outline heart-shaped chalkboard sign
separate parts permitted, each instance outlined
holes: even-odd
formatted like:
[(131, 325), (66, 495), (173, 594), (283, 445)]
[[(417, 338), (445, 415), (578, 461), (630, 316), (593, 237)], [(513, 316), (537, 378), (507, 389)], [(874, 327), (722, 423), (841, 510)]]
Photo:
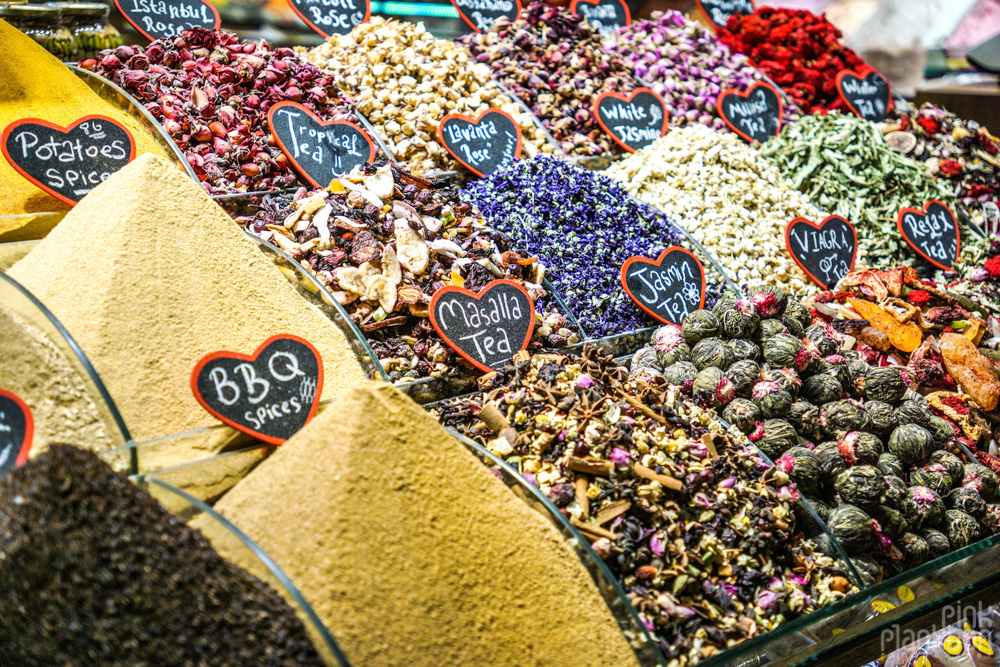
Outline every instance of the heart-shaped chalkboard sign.
[(15, 170), (47, 193), (72, 206), (112, 174), (135, 158), (135, 142), (129, 130), (107, 116), (91, 115), (81, 118), (65, 128), (38, 118), (21, 119), (8, 125), (0, 135), (0, 151)]
[(349, 172), (358, 165), (373, 162), (376, 155), (376, 150), (372, 141), (360, 127), (348, 121), (321, 121), (309, 109), (298, 103), (285, 101), (275, 105), (268, 111), (268, 123), (274, 139), (297, 171), (315, 187), (327, 187), (332, 180)]
[(857, 250), (857, 235), (853, 225), (841, 216), (831, 215), (818, 224), (804, 218), (795, 218), (787, 224), (785, 233), (786, 245), (792, 258), (814, 282), (824, 289), (829, 289), (836, 285), (838, 281), (853, 269)]
[(904, 240), (926, 260), (941, 269), (950, 270), (954, 267), (960, 253), (960, 232), (958, 222), (951, 210), (939, 200), (929, 200), (922, 209), (905, 208), (897, 214), (897, 227)]
[(664, 101), (657, 93), (647, 88), (638, 88), (628, 96), (611, 92), (601, 94), (594, 101), (593, 113), (598, 123), (613, 141), (629, 152), (634, 152), (648, 146), (666, 133), (668, 120)]
[(782, 121), (783, 107), (779, 93), (769, 83), (759, 82), (752, 85), (746, 93), (733, 89), (724, 89), (717, 98), (717, 111), (727, 125), (738, 135), (746, 141), (763, 143), (780, 132)]
[(355, 26), (369, 21), (371, 17), (371, 5), (370, 0), (289, 0), (289, 4), (295, 13), (314, 31), (325, 38), (335, 35), (341, 35), (349, 33)]
[(631, 21), (630, 11), (626, 3), (622, 0), (572, 0), (570, 7), (570, 12), (580, 16), (603, 35), (613, 33), (617, 28), (630, 25)]
[(485, 372), (496, 370), (511, 362), (513, 355), (527, 347), (534, 327), (535, 317), (533, 302), (523, 286), (511, 280), (495, 280), (478, 293), (455, 286), (447, 286), (436, 291), (429, 306), (430, 321), (437, 333), (461, 356), (477, 368)]
[(251, 356), (229, 351), (219, 351), (206, 355), (196, 365), (191, 374), (191, 385), (195, 398), (209, 413), (236, 429), (272, 444), (281, 444), (297, 432), (315, 415), (323, 387), (323, 364), (317, 349), (306, 340), (293, 335), (281, 334), (268, 338)]
[(863, 75), (850, 70), (840, 71), (836, 78), (836, 86), (839, 94), (849, 108), (859, 117), (872, 122), (882, 122), (893, 107), (891, 88), (886, 78), (879, 72), (873, 69), (867, 69)]
[(0, 475), (26, 462), (32, 443), (34, 426), (31, 411), (25, 402), (18, 396), (8, 391), (0, 389)]
[(463, 21), (474, 31), (478, 33), (487, 32), (491, 27), (494, 21), (502, 17), (507, 17), (512, 21), (516, 19), (520, 13), (522, 8), (521, 0), (451, 0), (451, 4), (455, 7)]
[(663, 251), (655, 261), (644, 257), (632, 257), (623, 264), (620, 273), (621, 283), (628, 296), (644, 311), (660, 322), (679, 325), (690, 312), (701, 309), (704, 304), (706, 281), (703, 268), (699, 260), (689, 251), (681, 247), (673, 246)]
[(755, 6), (753, 0), (696, 0), (697, 5), (708, 20), (716, 27), (725, 28), (729, 17), (734, 15), (751, 14), (755, 13)]
[(510, 115), (496, 108), (489, 108), (476, 118), (456, 113), (446, 115), (439, 124), (438, 133), (439, 140), (448, 152), (460, 163), (478, 176), (488, 175), (514, 162), (520, 157), (522, 148), (522, 130)]
[(172, 39), (190, 28), (218, 29), (221, 24), (220, 14), (212, 4), (204, 0), (115, 0), (115, 4), (122, 15), (133, 27), (149, 40)]

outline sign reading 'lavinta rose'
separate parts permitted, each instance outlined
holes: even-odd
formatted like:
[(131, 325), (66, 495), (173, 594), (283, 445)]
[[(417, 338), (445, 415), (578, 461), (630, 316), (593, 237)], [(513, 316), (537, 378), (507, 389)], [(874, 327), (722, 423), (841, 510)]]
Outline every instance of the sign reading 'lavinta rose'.
[(522, 150), (522, 138), (521, 129), (510, 115), (496, 108), (490, 108), (483, 112), (476, 118), (456, 113), (445, 116), (439, 125), (438, 134), (439, 139), (449, 153), (459, 162), (479, 176), (488, 175), (503, 167), (507, 166), (519, 158)]

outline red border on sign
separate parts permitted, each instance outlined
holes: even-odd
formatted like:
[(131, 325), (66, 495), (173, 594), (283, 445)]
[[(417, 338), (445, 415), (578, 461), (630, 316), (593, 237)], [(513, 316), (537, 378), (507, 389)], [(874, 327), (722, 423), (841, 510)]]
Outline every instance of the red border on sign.
[(322, 357), (316, 348), (308, 341), (300, 337), (290, 334), (277, 334), (267, 339), (250, 355), (222, 350), (210, 353), (201, 358), (192, 370), (190, 381), (192, 392), (199, 404), (209, 413), (224, 423), (239, 431), (253, 436), (270, 444), (281, 445), (286, 441), (256, 431), (249, 427), (231, 420), (217, 412), (206, 402), (200, 394), (197, 387), (197, 380), (201, 371), (207, 363), (218, 358), (237, 359), (253, 363), (264, 349), (273, 342), (280, 339), (287, 339), (296, 341), (305, 345), (313, 352), (317, 360), (318, 372), (316, 393), (308, 415), (305, 424), (309, 423), (315, 415), (320, 401), (324, 382), (324, 367)]
[(929, 257), (913, 244), (903, 231), (903, 216), (908, 212), (912, 212), (925, 218), (928, 209), (930, 205), (935, 203), (940, 205), (947, 210), (954, 224), (956, 233), (956, 249), (954, 262), (957, 262), (961, 248), (961, 234), (959, 224), (956, 217), (949, 207), (939, 200), (934, 199), (926, 202), (922, 210), (917, 208), (909, 207), (902, 209), (897, 215), (897, 229), (904, 240), (911, 247), (922, 257), (933, 265), (946, 271), (950, 271), (954, 270), (954, 264), (950, 266), (943, 265)]
[[(435, 307), (441, 297), (447, 293), (458, 292), (466, 295), (477, 301), (481, 300), (494, 286), (505, 284), (515, 287), (524, 294), (528, 301), (531, 314), (534, 320), (534, 303), (527, 291), (522, 285), (510, 280), (502, 279), (491, 282), (478, 293), (458, 286), (447, 286), (440, 289), (434, 294), (429, 305), (429, 318), (434, 329), (443, 340), (459, 355), (478, 369), (488, 373), (497, 370), (484, 365), (476, 360), (453, 344), (448, 336), (440, 327), (435, 316)], [(534, 329), (534, 321), (525, 334), (525, 338), (519, 346), (518, 351), (526, 349)]]
[(744, 133), (733, 124), (729, 120), (723, 113), (723, 103), (726, 97), (733, 95), (748, 100), (755, 90), (762, 87), (771, 90), (774, 94), (778, 103), (778, 124), (774, 136), (779, 136), (783, 123), (783, 113), (784, 109), (781, 95), (771, 84), (764, 82), (758, 82), (753, 85), (744, 93), (738, 90), (730, 88), (722, 90), (717, 98), (716, 111), (725, 124), (739, 136), (750, 144), (760, 143)]
[(7, 141), (10, 133), (20, 126), (26, 124), (35, 124), (44, 126), (62, 133), (68, 133), (81, 124), (89, 120), (99, 120), (110, 123), (124, 131), (128, 137), (131, 145), (128, 163), (135, 159), (136, 151), (136, 142), (134, 137), (128, 129), (120, 123), (109, 117), (97, 114), (92, 114), (81, 117), (65, 128), (40, 118), (24, 118), (13, 122), (6, 126), (0, 136), (0, 152), (11, 166), (26, 179), (34, 184), (42, 190), (70, 206), (75, 206), (77, 202), (58, 193), (34, 178), (12, 159), (7, 150)]
[(697, 310), (703, 309), (706, 296), (706, 278), (704, 268), (699, 259), (692, 253), (683, 247), (671, 246), (664, 250), (655, 261), (639, 256), (628, 259), (622, 266), (620, 270), (620, 281), (624, 290), (631, 300), (640, 308), (656, 320), (662, 323), (680, 326), (681, 322), (670, 322), (644, 305), (629, 290), (626, 280), (626, 274), (629, 267), (635, 263), (649, 264), (656, 267), (660, 267), (668, 254), (675, 252), (682, 252), (694, 259), (701, 273), (701, 297)]
[(830, 220), (840, 220), (847, 224), (853, 234), (854, 240), (854, 249), (849, 266), (849, 272), (853, 270), (856, 258), (858, 246), (857, 235), (855, 228), (850, 222), (841, 216), (837, 215), (829, 215), (818, 224), (806, 218), (800, 217), (796, 217), (787, 223), (785, 231), (785, 240), (786, 248), (789, 254), (795, 262), (811, 280), (823, 289), (829, 289), (833, 287), (825, 284), (812, 274), (792, 251), (789, 240), (791, 230), (793, 226), (799, 223), (804, 223), (819, 231), (823, 229)]
[(15, 468), (23, 465), (27, 460), (32, 445), (34, 432), (34, 423), (31, 411), (27, 404), (17, 395), (4, 389), (0, 389), (0, 395), (10, 399), (20, 407), (25, 417), (25, 431), (24, 440), (21, 444), (15, 463)]
[(635, 89), (630, 95), (626, 95), (613, 92), (603, 93), (596, 98), (592, 107), (592, 112), (596, 121), (605, 133), (617, 144), (630, 153), (636, 152), (635, 149), (628, 146), (623, 142), (611, 131), (606, 127), (600, 117), (599, 110), (599, 106), (602, 100), (611, 97), (618, 99), (628, 104), (640, 93), (648, 93), (656, 97), (661, 103), (663, 110), (663, 116), (660, 137), (662, 137), (666, 134), (669, 119), (665, 102), (662, 97), (650, 88), (643, 87)]
[[(312, 30), (326, 39), (332, 36), (331, 34), (327, 34), (314, 24), (304, 15), (303, 15), (291, 0), (289, 0), (289, 4), (294, 13)], [(366, 8), (366, 14), (361, 24), (370, 22), (371, 17), (371, 4), (370, 0), (365, 0)]]
[(875, 68), (865, 64), (859, 71), (851, 70), (841, 70), (837, 75), (835, 81), (835, 86), (839, 97), (845, 104), (857, 117), (862, 118), (861, 114), (858, 111), (851, 103), (843, 92), (842, 87), (842, 81), (845, 76), (852, 75), (862, 80), (869, 74), (873, 72), (879, 75), (886, 83), (889, 93), (888, 101), (885, 116), (888, 117), (889, 112), (894, 109), (894, 100), (892, 94), (892, 87), (887, 77)]
[[(570, 13), (580, 15), (582, 18), (582, 14), (578, 14), (577, 7), (581, 2), (599, 7), (601, 0), (572, 0), (569, 7)], [(625, 26), (631, 25), (631, 14), (628, 6), (624, 0), (617, 0), (618, 3), (624, 11), (625, 19)]]
[[(697, 7), (709, 25), (713, 30), (717, 30), (720, 28), (725, 28), (725, 26), (717, 26), (711, 18), (708, 11), (703, 6), (701, 0), (695, 0)], [(757, 9), (755, 1), (754, 0), (749, 0), (755, 13)]]
[[(155, 37), (145, 32), (122, 8), (119, 0), (114, 0), (114, 3), (122, 17), (134, 28), (145, 37), (151, 41), (155, 41), (160, 38)], [(211, 3), (201, 0), (202, 4), (208, 6), (215, 16), (213, 29), (218, 30), (221, 25), (221, 18), (217, 9)]]
[(520, 159), (523, 146), (523, 140), (522, 131), (516, 120), (509, 114), (495, 107), (491, 107), (482, 112), (475, 119), (468, 115), (457, 113), (450, 113), (443, 117), (438, 125), (437, 136), (439, 142), (452, 157), (469, 170), (481, 178), (485, 175), (467, 163), (448, 146), (443, 136), (443, 127), (448, 120), (456, 119), (463, 120), (477, 126), (487, 114), (494, 113), (500, 114), (510, 120), (516, 130), (517, 136), (517, 145), (515, 149), (514, 161)]
[[(480, 33), (481, 31), (475, 27), (475, 26), (466, 16), (463, 11), (458, 5), (456, 0), (450, 0), (451, 4), (455, 7), (461, 19), (476, 33)], [(522, 13), (523, 7), (521, 0), (514, 0), (517, 7), (515, 18), (517, 18)]]
[(280, 148), (298, 173), (316, 188), (327, 188), (330, 183), (320, 184), (310, 176), (306, 172), (294, 158), (291, 153), (285, 146), (280, 138), (279, 133), (274, 130), (273, 115), (279, 110), (290, 106), (302, 110), (318, 124), (323, 127), (338, 125), (349, 126), (360, 132), (368, 143), (370, 156), (366, 163), (373, 163), (377, 153), (373, 141), (362, 127), (348, 121), (337, 120), (325, 121), (320, 120), (312, 111), (300, 103), (288, 101), (283, 101), (269, 108), (267, 119), (268, 123), (268, 128), (275, 142)]

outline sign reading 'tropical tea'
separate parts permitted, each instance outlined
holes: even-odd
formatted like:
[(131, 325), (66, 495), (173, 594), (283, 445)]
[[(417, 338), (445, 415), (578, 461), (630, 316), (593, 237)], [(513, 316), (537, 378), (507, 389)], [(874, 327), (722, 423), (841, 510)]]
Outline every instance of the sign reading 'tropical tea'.
[(849, 108), (860, 118), (873, 122), (880, 122), (884, 120), (891, 109), (892, 99), (891, 88), (886, 78), (878, 71), (871, 69), (862, 74), (849, 70), (839, 72), (836, 78), (836, 85), (839, 94)]
[(11, 392), (0, 389), (0, 475), (22, 464), (26, 461), (31, 447), (33, 435), (33, 418), (30, 410), (26, 403), (19, 397)]
[(627, 26), (631, 23), (630, 11), (626, 3), (622, 0), (572, 0), (570, 7), (570, 12), (579, 15), (589, 24), (605, 36), (614, 32), (617, 28)]
[(341, 35), (349, 33), (355, 26), (369, 21), (371, 16), (371, 7), (370, 0), (289, 0), (289, 4), (295, 13), (313, 30), (325, 38), (335, 35)]
[(533, 302), (523, 286), (511, 280), (495, 280), (478, 293), (456, 286), (447, 286), (436, 291), (428, 308), (432, 325), (445, 342), (476, 367), (486, 372), (496, 370), (509, 363), (515, 353), (526, 348), (533, 330), (535, 318)]
[(841, 216), (831, 215), (818, 224), (804, 218), (795, 218), (787, 224), (785, 233), (786, 245), (792, 258), (814, 282), (824, 289), (832, 289), (840, 279), (848, 274), (853, 268), (857, 250), (857, 236), (853, 225)]
[(191, 373), (191, 385), (195, 398), (207, 411), (234, 428), (272, 444), (281, 444), (297, 432), (315, 415), (323, 385), (323, 363), (318, 351), (307, 340), (288, 334), (269, 337), (251, 356), (229, 351), (218, 351), (202, 357)]
[(38, 187), (71, 206), (76, 204), (94, 188), (135, 158), (135, 142), (129, 130), (107, 116), (89, 115), (81, 118), (65, 128), (38, 118), (21, 119), (8, 125), (0, 136), (0, 151), (13, 168)]
[(513, 21), (520, 14), (522, 7), (521, 0), (451, 0), (452, 5), (456, 8), (461, 18), (476, 32), (487, 32), (495, 20), (502, 17), (506, 17)]
[(702, 264), (692, 253), (680, 247), (672, 246), (663, 251), (655, 261), (644, 257), (632, 257), (623, 264), (620, 271), (621, 283), (628, 296), (644, 311), (661, 322), (680, 325), (687, 314), (704, 306), (706, 281)]
[(115, 0), (115, 4), (125, 19), (148, 40), (171, 39), (190, 28), (218, 29), (221, 24), (220, 15), (213, 5), (203, 0)]
[(924, 205), (923, 210), (914, 208), (905, 208), (897, 215), (897, 227), (904, 240), (925, 259), (939, 268), (949, 270), (953, 268), (958, 258), (960, 250), (960, 232), (957, 219), (947, 206), (938, 200), (931, 200)]
[(599, 125), (616, 143), (629, 152), (634, 152), (647, 146), (665, 134), (668, 122), (663, 99), (650, 88), (638, 88), (628, 96), (612, 92), (600, 94), (594, 102), (594, 115)]
[(510, 115), (496, 108), (488, 108), (476, 118), (456, 113), (446, 115), (439, 124), (438, 136), (445, 149), (459, 162), (474, 173), (480, 176), (488, 175), (512, 163), (520, 157), (522, 148), (522, 136), (521, 129)]
[(717, 98), (717, 111), (726, 124), (737, 134), (746, 141), (763, 143), (780, 132), (783, 108), (779, 94), (769, 83), (757, 82), (746, 93), (733, 89), (724, 89)]

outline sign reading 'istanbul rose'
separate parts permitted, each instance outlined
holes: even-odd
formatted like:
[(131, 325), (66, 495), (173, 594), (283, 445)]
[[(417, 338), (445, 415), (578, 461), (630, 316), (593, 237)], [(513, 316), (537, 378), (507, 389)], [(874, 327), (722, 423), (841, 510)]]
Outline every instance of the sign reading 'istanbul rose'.
[(115, 0), (115, 4), (125, 19), (149, 40), (164, 39), (172, 39), (188, 29), (197, 27), (209, 29), (218, 29), (221, 24), (220, 15), (213, 5), (203, 0)]
[(33, 435), (33, 419), (30, 410), (25, 402), (19, 397), (11, 392), (0, 389), (0, 475), (26, 462), (31, 447)]
[(296, 336), (283, 334), (270, 337), (251, 355), (225, 351), (214, 352), (202, 358), (191, 372), (191, 386), (196, 399), (207, 411), (234, 428), (272, 444), (280, 444), (296, 433), (315, 415), (323, 385), (323, 365), (318, 351), (308, 342)]
[(745, 93), (732, 89), (723, 90), (717, 99), (717, 109), (719, 114), (730, 128), (748, 143), (758, 142), (763, 143), (780, 132), (783, 107), (780, 97), (775, 89), (767, 83), (757, 82)]
[(884, 76), (879, 72), (872, 69), (862, 75), (849, 70), (839, 72), (836, 79), (836, 84), (838, 92), (845, 103), (856, 115), (871, 122), (882, 122), (892, 107), (892, 97), (890, 85)]
[(22, 119), (9, 124), (0, 136), (0, 151), (13, 168), (44, 191), (72, 206), (112, 174), (130, 162), (135, 156), (135, 142), (130, 132), (111, 118), (97, 115), (89, 115), (79, 119), (66, 128), (35, 118)]
[(596, 29), (604, 36), (614, 32), (617, 28), (627, 26), (632, 22), (629, 9), (623, 0), (572, 0), (570, 7), (570, 12), (579, 15), (589, 24)]
[(667, 120), (663, 98), (650, 89), (639, 87), (628, 96), (610, 92), (599, 95), (594, 102), (594, 112), (597, 122), (614, 141), (630, 153), (640, 150), (664, 135), (667, 128)]
[(522, 148), (522, 138), (521, 129), (510, 115), (496, 108), (490, 108), (480, 114), (477, 118), (455, 113), (446, 115), (439, 124), (438, 136), (447, 151), (458, 161), (471, 171), (480, 176), (488, 175), (512, 163), (520, 157)]
[(295, 13), (313, 30), (325, 38), (335, 35), (341, 35), (349, 33), (355, 26), (369, 21), (371, 16), (370, 0), (289, 0), (289, 4)]
[(477, 368), (486, 372), (498, 369), (511, 362), (512, 356), (527, 347), (534, 325), (535, 318), (533, 302), (524, 287), (510, 280), (496, 280), (477, 293), (455, 286), (447, 286), (436, 291), (428, 308), (432, 325), (446, 343)]
[(268, 111), (268, 123), (274, 138), (295, 169), (315, 187), (324, 188), (333, 180), (349, 172), (356, 166), (374, 161), (376, 150), (371, 140), (361, 128), (347, 121), (321, 121), (308, 109), (300, 104), (292, 102), (280, 102)]
[(680, 325), (687, 314), (704, 306), (706, 281), (702, 265), (694, 255), (685, 249), (674, 246), (663, 251), (655, 261), (644, 257), (632, 257), (623, 264), (620, 271), (621, 282), (628, 296), (644, 311), (661, 322)]
[(522, 7), (520, 0), (450, 0), (464, 22), (476, 32), (485, 32), (489, 30), (495, 20), (501, 17), (506, 17), (513, 21), (520, 14)]
[(897, 227), (906, 242), (928, 261), (940, 268), (948, 270), (954, 267), (960, 253), (960, 232), (958, 223), (954, 215), (946, 205), (937, 200), (931, 200), (921, 209), (905, 208), (897, 215)]
[(857, 248), (857, 236), (854, 227), (845, 219), (836, 215), (830, 215), (818, 225), (805, 218), (795, 218), (786, 225), (785, 237), (788, 250), (794, 260), (812, 280), (824, 289), (830, 289), (843, 277), (853, 269)]

